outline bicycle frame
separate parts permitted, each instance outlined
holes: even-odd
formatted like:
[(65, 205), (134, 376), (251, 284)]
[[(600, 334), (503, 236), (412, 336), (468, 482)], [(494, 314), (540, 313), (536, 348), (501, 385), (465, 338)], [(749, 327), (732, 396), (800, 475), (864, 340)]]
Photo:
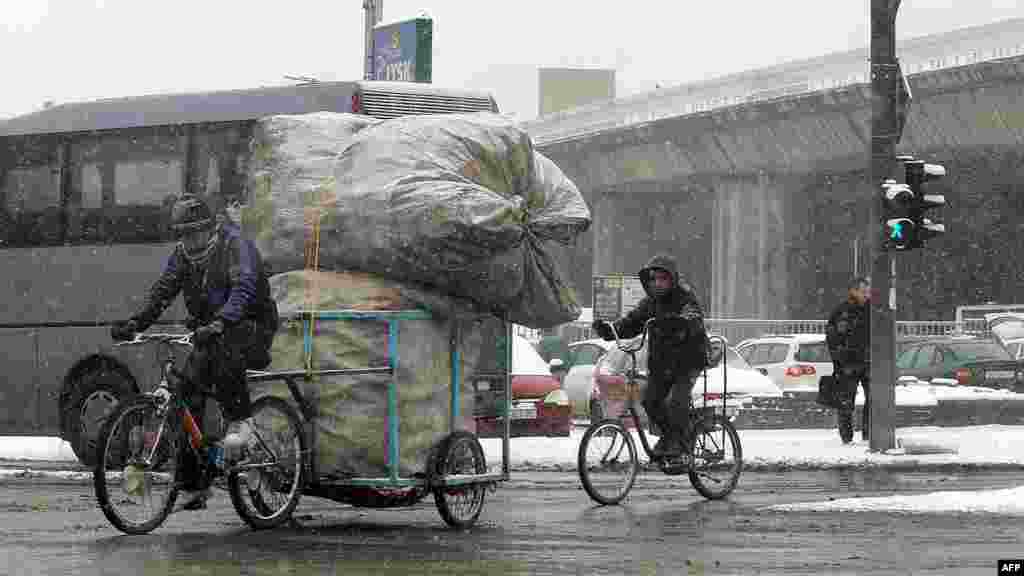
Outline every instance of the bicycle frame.
[[(154, 393), (148, 394), (158, 399), (158, 411), (162, 416), (170, 408), (180, 415), (180, 422), (186, 434), (190, 448), (196, 457), (202, 459), (205, 435), (191, 410), (185, 397), (181, 392), (181, 383), (188, 377), (177, 367), (178, 357), (174, 349), (169, 347), (168, 358), (164, 361), (161, 371), (161, 379), (157, 390), (167, 389), (169, 395), (164, 397)], [(192, 339), (194, 333), (187, 334), (140, 334), (133, 340), (118, 345), (127, 345), (155, 341), (162, 344), (177, 344), (185, 346), (194, 346)], [(163, 418), (146, 461), (152, 461), (165, 431), (168, 420)], [(213, 395), (213, 390), (201, 382), (198, 395), (203, 400)], [(254, 433), (254, 438), (266, 451), (268, 448), (258, 433)], [(250, 468), (254, 466), (249, 465), (240, 467)]]
[[(618, 417), (631, 416), (638, 433), (641, 445), (650, 460), (656, 460), (641, 422), (636, 406), (636, 397), (639, 392), (639, 372), (637, 366), (636, 354), (645, 346), (650, 325), (657, 318), (650, 318), (645, 323), (641, 333), (640, 343), (633, 346), (624, 346), (612, 322), (605, 322), (610, 326), (619, 349), (630, 356), (630, 367), (626, 373), (626, 401), (625, 412)], [(707, 417), (708, 386), (707, 367), (704, 371), (704, 381), (703, 406), (698, 410), (691, 395), (688, 399), (690, 407), (690, 417), (686, 425), (690, 432), (697, 430)], [(727, 385), (727, 360), (728, 340), (723, 336), (713, 335), (708, 337), (712, 344), (720, 341), (722, 350), (721, 360), (723, 371), (722, 412), (723, 419), (728, 418), (727, 409), (728, 390)], [(723, 445), (725, 440), (725, 430), (722, 429), (722, 439)], [(691, 442), (694, 434), (689, 434)]]

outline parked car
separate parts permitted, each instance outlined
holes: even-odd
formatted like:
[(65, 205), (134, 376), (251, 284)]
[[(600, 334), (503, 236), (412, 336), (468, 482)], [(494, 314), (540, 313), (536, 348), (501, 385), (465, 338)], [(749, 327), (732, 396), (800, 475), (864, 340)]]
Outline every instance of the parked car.
[(742, 341), (736, 349), (746, 362), (763, 374), (767, 376), (783, 391), (817, 391), (820, 377), (833, 374), (833, 365), (824, 334), (797, 334), (756, 338)]
[[(532, 435), (541, 436), (568, 436), (571, 428), (571, 418), (568, 398), (557, 379), (531, 343), (522, 336), (514, 335), (512, 353), (512, 400), (511, 405), (512, 434), (518, 436)], [(477, 418), (477, 434), (484, 437), (492, 437), (498, 434), (503, 423), (498, 417)], [(469, 384), (474, 386), (478, 405), (494, 402), (496, 397), (490, 387), (494, 384), (482, 379)]]
[[(782, 389), (763, 374), (751, 367), (732, 347), (726, 353), (726, 374), (724, 378), (721, 363), (699, 376), (692, 392), (695, 401), (701, 406), (705, 400), (711, 404), (721, 406), (723, 389), (727, 396), (725, 400), (728, 406), (735, 407), (756, 397), (783, 397)], [(627, 390), (625, 375), (630, 366), (630, 356), (616, 347), (612, 347), (600, 360), (595, 370), (591, 392), (591, 421), (609, 416), (617, 416), (624, 411)], [(639, 374), (642, 380), (637, 400), (641, 398), (647, 374), (647, 348), (646, 344), (636, 355)], [(642, 419), (646, 418), (641, 409)]]
[(1024, 393), (1024, 361), (1014, 359), (1006, 349), (993, 339), (972, 337), (935, 338), (911, 343), (896, 358), (897, 377), (904, 383), (916, 381), (942, 385), (953, 385), (1001, 388)]
[(554, 374), (562, 373), (562, 388), (568, 396), (573, 414), (588, 414), (590, 408), (589, 403), (593, 381), (593, 374), (598, 362), (616, 343), (599, 339), (592, 339), (575, 342), (568, 345), (568, 363), (559, 367), (552, 359), (551, 369)]

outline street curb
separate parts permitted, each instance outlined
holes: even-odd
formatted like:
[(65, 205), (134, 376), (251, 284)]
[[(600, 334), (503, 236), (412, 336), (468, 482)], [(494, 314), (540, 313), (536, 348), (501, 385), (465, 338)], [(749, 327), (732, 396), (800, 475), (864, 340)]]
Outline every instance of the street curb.
[[(744, 463), (743, 472), (774, 472), (778, 473), (796, 471), (841, 471), (882, 470), (898, 472), (929, 472), (944, 473), (974, 471), (991, 471), (1024, 470), (1024, 463), (933, 463), (909, 461), (905, 462), (811, 463)], [(538, 464), (529, 466), (523, 465), (510, 467), (510, 472), (578, 472), (575, 464)], [(656, 472), (661, 471), (656, 467), (641, 462), (642, 472)]]
[[(880, 471), (948, 474), (963, 472), (1008, 471), (1024, 471), (1024, 463), (932, 463), (909, 461), (888, 463), (880, 462), (836, 463), (746, 463), (742, 472), (775, 473), (825, 471), (847, 472), (868, 471)], [(92, 470), (73, 463), (19, 463), (5, 461), (0, 463), (0, 484), (7, 481), (44, 480), (81, 483), (86, 484), (92, 482)], [(525, 464), (510, 467), (510, 473), (535, 473), (540, 472), (577, 473), (577, 466), (570, 464)], [(659, 469), (643, 463), (641, 472), (658, 473)]]

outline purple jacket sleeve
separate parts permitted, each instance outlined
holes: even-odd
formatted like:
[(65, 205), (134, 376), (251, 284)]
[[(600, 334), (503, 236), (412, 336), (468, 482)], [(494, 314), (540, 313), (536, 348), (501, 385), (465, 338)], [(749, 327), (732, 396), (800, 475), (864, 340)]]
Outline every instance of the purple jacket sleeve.
[(250, 309), (256, 302), (260, 270), (261, 270), (258, 252), (251, 242), (240, 237), (237, 241), (237, 266), (233, 261), (229, 275), (230, 291), (226, 302), (218, 315), (226, 324), (235, 324), (247, 316)]
[(163, 271), (148, 293), (142, 310), (132, 318), (138, 323), (140, 330), (144, 330), (153, 324), (173, 301), (181, 290), (182, 282), (182, 270), (179, 266), (177, 249), (166, 261)]

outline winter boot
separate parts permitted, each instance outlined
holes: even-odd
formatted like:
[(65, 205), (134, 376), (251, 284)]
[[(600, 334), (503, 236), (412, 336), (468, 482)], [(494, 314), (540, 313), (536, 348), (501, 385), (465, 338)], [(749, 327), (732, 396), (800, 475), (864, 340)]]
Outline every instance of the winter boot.
[(229, 428), (228, 433), (224, 439), (223, 444), (225, 452), (225, 459), (232, 461), (236, 461), (240, 459), (241, 455), (241, 448), (247, 446), (252, 436), (252, 431), (253, 423), (251, 417), (239, 421), (233, 422)]

